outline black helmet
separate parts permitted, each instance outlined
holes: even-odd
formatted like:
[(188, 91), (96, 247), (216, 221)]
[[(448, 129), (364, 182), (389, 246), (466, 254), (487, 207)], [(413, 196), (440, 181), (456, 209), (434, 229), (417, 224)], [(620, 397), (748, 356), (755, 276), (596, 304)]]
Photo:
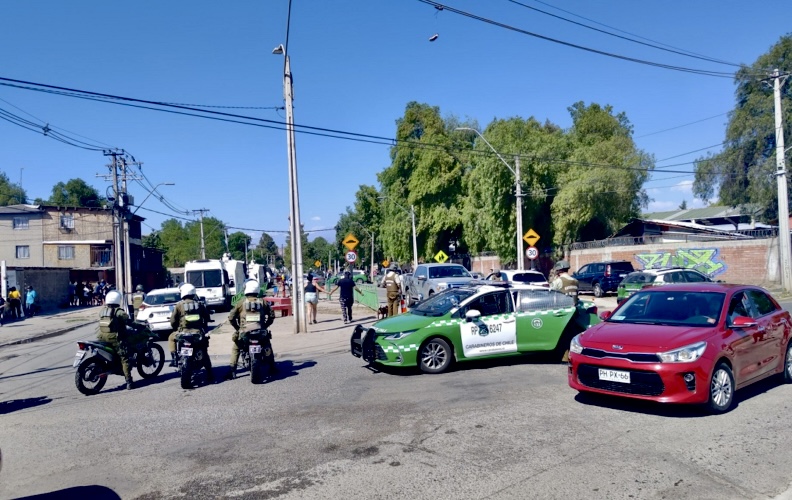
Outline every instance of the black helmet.
[(140, 284), (136, 286), (136, 291), (141, 292), (145, 291), (144, 290), (144, 287)]
[(567, 260), (563, 259), (559, 261), (554, 265), (553, 269), (557, 271), (569, 270), (571, 266), (570, 267), (570, 263)]

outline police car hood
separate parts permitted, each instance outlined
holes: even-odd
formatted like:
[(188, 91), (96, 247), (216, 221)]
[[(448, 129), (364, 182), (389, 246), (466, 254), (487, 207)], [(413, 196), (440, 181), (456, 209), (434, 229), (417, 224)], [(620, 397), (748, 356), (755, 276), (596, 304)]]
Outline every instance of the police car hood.
[(410, 330), (417, 330), (425, 327), (441, 319), (441, 317), (417, 315), (410, 313), (405, 313), (378, 321), (373, 326), (374, 330), (379, 334), (390, 334), (402, 332)]

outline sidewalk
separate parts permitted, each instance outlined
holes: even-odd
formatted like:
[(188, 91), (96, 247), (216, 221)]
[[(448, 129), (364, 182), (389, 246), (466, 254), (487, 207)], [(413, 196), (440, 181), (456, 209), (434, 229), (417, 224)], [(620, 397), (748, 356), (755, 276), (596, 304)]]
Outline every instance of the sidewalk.
[(0, 348), (9, 345), (13, 345), (56, 336), (92, 323), (98, 324), (99, 311), (102, 306), (93, 306), (68, 309), (42, 313), (31, 318), (25, 318), (21, 320), (12, 320), (6, 319), (0, 330)]

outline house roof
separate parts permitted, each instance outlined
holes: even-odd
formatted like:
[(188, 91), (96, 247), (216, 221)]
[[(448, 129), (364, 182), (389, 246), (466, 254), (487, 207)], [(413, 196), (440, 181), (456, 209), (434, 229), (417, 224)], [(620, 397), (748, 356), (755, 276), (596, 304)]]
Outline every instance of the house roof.
[[(39, 205), (17, 204), (16, 205), (0, 206), (0, 215), (8, 215), (24, 213), (31, 214), (42, 213), (49, 210), (58, 210), (62, 209), (69, 210), (98, 211), (103, 212), (112, 213), (112, 208), (96, 207), (63, 207), (55, 205)], [(137, 215), (133, 215), (132, 220), (143, 221), (146, 219)]]
[(756, 208), (749, 206), (733, 207), (713, 205), (708, 207), (648, 213), (642, 215), (642, 219), (649, 220), (680, 221), (689, 221), (707, 219), (730, 219), (742, 217), (749, 218), (755, 214)]
[(0, 206), (0, 214), (7, 215), (14, 215), (22, 213), (40, 213), (41, 211), (37, 205), (15, 204), (16, 205)]

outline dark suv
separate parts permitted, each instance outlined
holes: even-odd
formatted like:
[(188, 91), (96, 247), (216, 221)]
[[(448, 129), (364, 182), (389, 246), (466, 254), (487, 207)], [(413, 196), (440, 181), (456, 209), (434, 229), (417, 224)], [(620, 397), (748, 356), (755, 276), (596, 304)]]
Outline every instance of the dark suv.
[(633, 265), (628, 261), (606, 261), (587, 264), (578, 269), (573, 275), (579, 281), (579, 292), (593, 292), (596, 297), (602, 297), (609, 292), (616, 292), (621, 281), (628, 274), (634, 271)]

